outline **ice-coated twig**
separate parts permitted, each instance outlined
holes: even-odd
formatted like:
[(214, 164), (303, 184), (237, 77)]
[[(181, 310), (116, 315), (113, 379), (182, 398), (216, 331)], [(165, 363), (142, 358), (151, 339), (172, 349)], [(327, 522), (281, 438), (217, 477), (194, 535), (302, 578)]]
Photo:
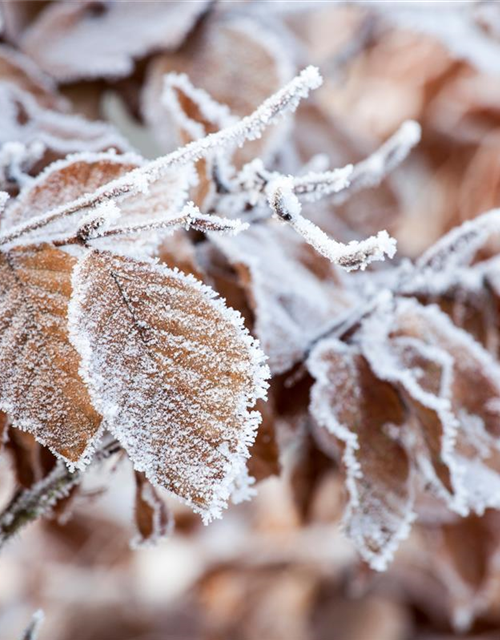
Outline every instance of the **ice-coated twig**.
[(305, 175), (293, 178), (293, 191), (297, 196), (301, 196), (304, 200), (315, 201), (334, 193), (342, 192), (349, 188), (351, 181), (354, 169), (353, 165), (346, 165), (345, 167), (320, 173), (310, 172)]
[(339, 204), (345, 201), (354, 193), (361, 190), (378, 186), (386, 176), (405, 160), (411, 150), (421, 139), (421, 127), (417, 122), (409, 120), (404, 122), (401, 126), (384, 144), (365, 160), (355, 164), (349, 177), (348, 184), (334, 196), (334, 202)]
[(44, 621), (45, 616), (43, 610), (39, 609), (33, 615), (31, 620), (29, 624), (23, 633), (20, 640), (37, 640), (40, 629)]
[[(72, 471), (62, 462), (58, 462), (52, 471), (44, 478), (30, 488), (17, 492), (11, 501), (0, 515), (0, 551), (6, 543), (26, 525), (45, 515), (49, 514), (59, 501), (68, 496), (72, 488), (76, 486), (81, 482), (83, 475), (80, 471)], [(120, 450), (119, 444), (114, 440), (103, 445), (94, 455), (94, 462), (101, 462)]]
[(13, 182), (20, 186), (25, 185), (28, 181), (32, 179), (27, 173), (42, 157), (45, 151), (45, 145), (39, 141), (34, 141), (27, 145), (21, 142), (10, 141), (3, 144), (0, 150), (0, 181), (4, 183)]
[(301, 205), (294, 191), (294, 181), (292, 177), (282, 177), (276, 179), (267, 186), (268, 201), (274, 213), (289, 224), (312, 246), (322, 255), (333, 263), (342, 267), (348, 271), (356, 269), (364, 270), (372, 261), (384, 260), (386, 255), (392, 259), (396, 251), (396, 242), (385, 230), (360, 242), (355, 241), (345, 244), (336, 241), (331, 238), (312, 222), (301, 215)]
[(417, 259), (413, 268), (404, 272), (400, 285), (400, 290), (406, 293), (413, 293), (419, 291), (437, 293), (445, 291), (456, 282), (457, 278), (466, 284), (463, 269), (471, 264), (478, 250), (485, 244), (492, 234), (500, 232), (500, 209), (495, 209), (481, 215), (474, 219), (466, 221), (461, 225), (452, 229), (427, 250), (421, 257)]
[(93, 218), (87, 223), (81, 226), (75, 236), (69, 238), (52, 241), (55, 246), (62, 246), (74, 244), (87, 244), (91, 241), (114, 236), (128, 235), (155, 230), (164, 230), (171, 233), (178, 229), (183, 228), (187, 230), (192, 229), (206, 233), (211, 232), (234, 235), (248, 228), (249, 224), (237, 219), (227, 219), (208, 214), (204, 214), (192, 202), (188, 202), (177, 217), (164, 220), (151, 220), (138, 224), (120, 227), (109, 228), (102, 217)]
[(221, 149), (241, 146), (245, 141), (259, 139), (265, 129), (289, 112), (293, 112), (297, 107), (301, 99), (306, 98), (311, 90), (318, 88), (322, 84), (322, 79), (316, 67), (309, 66), (284, 87), (269, 98), (250, 115), (243, 118), (233, 125), (222, 130), (190, 143), (165, 156), (159, 158), (131, 171), (117, 179), (113, 180), (91, 193), (80, 197), (71, 202), (55, 208), (43, 215), (11, 229), (7, 233), (0, 235), (0, 245), (9, 244), (26, 233), (42, 228), (53, 221), (73, 214), (85, 208), (94, 207), (110, 199), (118, 200), (124, 197), (147, 192), (149, 185), (163, 176), (174, 168), (193, 164), (210, 153)]

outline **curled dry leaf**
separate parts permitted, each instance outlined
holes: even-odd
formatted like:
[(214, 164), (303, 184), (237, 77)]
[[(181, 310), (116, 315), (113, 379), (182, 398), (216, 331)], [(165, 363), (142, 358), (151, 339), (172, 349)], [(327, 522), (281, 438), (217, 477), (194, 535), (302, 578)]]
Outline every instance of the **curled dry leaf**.
[(6, 447), (11, 454), (16, 479), (19, 485), (25, 488), (29, 488), (48, 474), (52, 469), (55, 463), (55, 458), (46, 448), (40, 445), (30, 433), (24, 432), (17, 429), (10, 429), (8, 435)]
[[(169, 73), (186, 74), (194, 86), (204, 90), (217, 102), (228, 107), (233, 115), (239, 117), (248, 115), (270, 95), (291, 78), (293, 68), (285, 49), (281, 44), (278, 37), (272, 34), (266, 26), (250, 18), (213, 16), (208, 18), (200, 28), (179, 51), (158, 56), (151, 62), (144, 94), (144, 111), (147, 120), (169, 149), (174, 143), (169, 115), (170, 109), (162, 106), (162, 96), (164, 89), (164, 76)], [(267, 131), (260, 141), (248, 143), (237, 155), (239, 165), (259, 155), (273, 153), (283, 136), (283, 124), (271, 131)]]
[(134, 516), (135, 515), (136, 536), (131, 543), (133, 547), (140, 547), (154, 545), (158, 540), (171, 534), (174, 526), (173, 515), (169, 510), (167, 505), (154, 488), (142, 473), (135, 472), (136, 491)]
[(500, 369), (491, 355), (467, 333), (454, 325), (448, 317), (435, 306), (424, 307), (415, 301), (402, 299), (396, 302), (393, 317), (386, 309), (365, 320), (359, 340), (363, 350), (377, 376), (396, 385), (416, 417), (419, 431), (411, 445), (417, 447), (416, 458), (425, 481), (457, 512), (466, 514), (471, 510), (477, 513), (498, 505), (500, 413), (498, 409), (500, 394)]
[(116, 78), (127, 75), (133, 70), (134, 60), (145, 56), (153, 50), (176, 50), (200, 17), (210, 5), (210, 0), (200, 0), (195, 2), (123, 2), (113, 3), (85, 1), (77, 4), (71, 2), (51, 3), (25, 33), (22, 38), (21, 47), (48, 73), (63, 82), (100, 77)]
[(137, 471), (143, 471), (151, 482), (166, 487), (202, 514), (206, 520), (216, 517), (245, 474), (249, 446), (254, 442), (259, 416), (247, 410), (265, 393), (265, 380), (268, 374), (261, 352), (243, 327), (240, 315), (214, 298), (214, 293), (194, 279), (167, 268), (98, 251), (89, 251), (75, 269), (73, 278), (74, 294), (69, 311), (71, 340), (82, 357), (82, 375), (88, 386), (93, 403), (103, 413), (108, 428), (125, 447)]
[(349, 498), (344, 520), (347, 532), (366, 561), (377, 570), (385, 569), (400, 541), (408, 535), (411, 522), (414, 518), (411, 464), (406, 452), (398, 441), (399, 433), (407, 427), (406, 410), (397, 392), (390, 384), (376, 378), (366, 360), (358, 351), (334, 339), (325, 339), (315, 348), (308, 360), (308, 369), (316, 380), (311, 395), (311, 413), (324, 430), (319, 434), (322, 441), (333, 439), (341, 449)]
[(0, 254), (0, 298), (1, 318), (0, 329), (3, 348), (0, 357), (0, 408), (11, 416), (13, 426), (28, 431), (57, 455), (74, 465), (82, 464), (90, 456), (99, 433), (100, 417), (91, 404), (87, 389), (79, 375), (80, 358), (68, 339), (66, 314), (72, 290), (71, 276), (75, 261), (71, 256), (47, 244), (36, 246), (19, 247)]

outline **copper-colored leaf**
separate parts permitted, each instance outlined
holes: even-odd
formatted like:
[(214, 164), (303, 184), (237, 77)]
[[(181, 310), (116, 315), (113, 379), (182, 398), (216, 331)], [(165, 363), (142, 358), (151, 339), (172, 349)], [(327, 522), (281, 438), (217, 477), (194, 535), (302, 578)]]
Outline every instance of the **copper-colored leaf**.
[(70, 306), (70, 324), (73, 343), (82, 356), (84, 376), (94, 404), (105, 416), (107, 426), (121, 442), (139, 471), (144, 471), (148, 479), (169, 489), (209, 519), (217, 516), (233, 491), (245, 477), (248, 446), (254, 441), (259, 415), (247, 411), (264, 392), (267, 369), (263, 364), (263, 355), (243, 327), (239, 314), (225, 307), (222, 301), (214, 299), (214, 292), (192, 278), (166, 268), (121, 257), (105, 252), (91, 251), (78, 263), (73, 280), (75, 293)]
[(79, 376), (79, 356), (68, 340), (66, 312), (71, 291), (71, 274), (75, 261), (71, 256), (49, 245), (18, 247), (0, 255), (0, 332), (2, 343), (0, 358), (0, 407), (10, 415), (13, 425), (33, 434), (39, 442), (47, 446), (57, 455), (74, 464), (84, 462), (91, 452), (99, 431), (100, 417), (93, 408), (86, 388)]
[(136, 536), (132, 542), (132, 546), (146, 546), (153, 545), (160, 539), (167, 536), (172, 532), (174, 523), (173, 516), (170, 512), (167, 505), (143, 474), (139, 472), (135, 472), (136, 489), (135, 504), (135, 523), (137, 532)]
[(384, 569), (391, 558), (401, 539), (407, 536), (414, 516), (410, 464), (407, 454), (397, 439), (402, 427), (406, 425), (406, 411), (396, 391), (390, 384), (376, 379), (365, 359), (354, 350), (333, 339), (320, 342), (308, 359), (308, 367), (316, 382), (312, 390), (311, 410), (314, 417), (324, 429), (323, 437), (334, 439), (339, 443), (343, 456), (349, 500), (345, 521), (348, 533), (365, 559), (376, 569)]

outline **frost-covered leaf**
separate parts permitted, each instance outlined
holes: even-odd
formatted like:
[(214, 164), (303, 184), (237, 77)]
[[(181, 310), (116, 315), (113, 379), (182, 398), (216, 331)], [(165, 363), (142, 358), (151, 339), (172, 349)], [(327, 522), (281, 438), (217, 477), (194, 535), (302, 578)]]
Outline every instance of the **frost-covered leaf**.
[(87, 390), (79, 375), (79, 356), (68, 340), (66, 312), (71, 291), (71, 275), (75, 260), (67, 254), (49, 245), (18, 247), (0, 254), (0, 329), (2, 344), (0, 355), (0, 408), (8, 413), (14, 426), (30, 432), (43, 444), (71, 464), (82, 464), (88, 459), (99, 433), (100, 417), (92, 406)]
[(22, 37), (21, 46), (45, 71), (60, 81), (105, 77), (115, 78), (127, 75), (133, 70), (134, 60), (145, 56), (153, 50), (173, 50), (180, 46), (198, 19), (209, 6), (211, 0), (201, 0), (194, 2), (119, 2), (115, 3), (99, 2), (63, 2), (51, 3)]
[[(135, 154), (95, 153), (83, 153), (73, 155), (52, 164), (22, 190), (17, 199), (13, 200), (2, 221), (2, 232), (11, 232), (16, 226), (30, 221), (34, 222), (49, 212), (92, 192), (143, 164), (143, 159)], [(129, 226), (148, 221), (164, 220), (179, 212), (186, 199), (190, 176), (189, 172), (179, 171), (164, 177), (152, 184), (147, 194), (132, 195), (120, 204), (119, 219), (110, 224), (110, 228)], [(73, 215), (56, 219), (51, 223), (22, 236), (22, 242), (60, 238), (65, 238), (73, 234), (85, 215), (89, 215), (89, 209), (82, 208)], [(159, 242), (159, 237), (151, 230), (144, 241), (151, 252)], [(126, 250), (127, 245), (132, 245), (135, 252), (139, 251), (137, 239), (120, 239), (120, 250)], [(113, 240), (113, 249), (118, 250), (117, 240)], [(100, 215), (95, 211), (94, 216)]]
[[(150, 67), (144, 95), (145, 105), (144, 109), (147, 120), (162, 139), (168, 149), (175, 141), (172, 136), (170, 109), (162, 106), (163, 82), (164, 76), (169, 73), (186, 74), (194, 86), (204, 90), (219, 104), (226, 105), (234, 116), (240, 117), (248, 115), (269, 95), (275, 91), (291, 78), (294, 69), (289, 56), (278, 35), (274, 35), (266, 25), (249, 18), (216, 16), (206, 20), (202, 27), (179, 51), (162, 55), (153, 60)], [(242, 163), (264, 153), (269, 155), (282, 142), (284, 130), (282, 126), (267, 133), (260, 142), (247, 144), (238, 155), (238, 161)]]
[(135, 472), (136, 491), (134, 515), (135, 519), (136, 535), (131, 543), (133, 547), (138, 547), (151, 546), (155, 544), (161, 539), (171, 534), (174, 526), (173, 514), (169, 510), (168, 506), (155, 489), (142, 473)]
[(278, 222), (271, 221), (264, 225), (254, 225), (243, 234), (233, 237), (215, 237), (210, 239), (224, 254), (237, 272), (255, 317), (254, 330), (269, 360), (270, 367), (274, 374), (284, 372), (301, 359), (311, 340), (350, 306), (350, 295), (340, 286), (339, 277), (334, 267), (318, 254), (290, 229)]
[(324, 430), (322, 437), (338, 440), (341, 448), (349, 500), (344, 519), (347, 532), (366, 561), (377, 570), (385, 569), (400, 541), (408, 535), (410, 525), (413, 520), (413, 492), (411, 484), (411, 464), (404, 449), (397, 440), (403, 430), (407, 428), (407, 418), (405, 408), (397, 392), (390, 384), (376, 378), (364, 357), (356, 350), (334, 339), (326, 339), (318, 344), (307, 361), (308, 368), (316, 381), (311, 394), (311, 413)]
[(500, 477), (499, 455), (500, 413), (498, 409), (500, 394), (500, 366), (469, 334), (454, 325), (448, 317), (435, 306), (424, 307), (414, 300), (401, 299), (396, 302), (391, 315), (391, 303), (364, 321), (358, 338), (362, 349), (377, 376), (397, 385), (414, 414), (416, 431), (411, 443), (424, 480), (457, 512), (465, 515), (470, 509), (480, 514), (488, 507), (497, 506)]
[(89, 388), (93, 403), (102, 412), (109, 430), (120, 440), (138, 471), (143, 471), (151, 482), (164, 486), (188, 503), (208, 520), (218, 515), (246, 470), (248, 447), (253, 443), (258, 422), (258, 414), (247, 411), (264, 394), (267, 369), (263, 364), (263, 355), (241, 324), (241, 316), (214, 298), (213, 292), (194, 279), (164, 267), (136, 261), (105, 252), (89, 251), (76, 267), (73, 278), (74, 294), (69, 311), (71, 339), (82, 357), (82, 374)]

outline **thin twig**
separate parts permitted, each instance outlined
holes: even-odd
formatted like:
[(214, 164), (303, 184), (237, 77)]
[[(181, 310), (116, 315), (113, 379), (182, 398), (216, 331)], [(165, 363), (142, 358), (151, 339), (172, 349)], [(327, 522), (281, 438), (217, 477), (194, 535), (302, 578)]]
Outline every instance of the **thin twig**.
[[(51, 472), (43, 479), (32, 487), (18, 491), (8, 505), (0, 515), (0, 549), (25, 526), (51, 511), (60, 500), (68, 496), (71, 490), (81, 482), (83, 475), (81, 471), (71, 471), (63, 462), (59, 461)], [(115, 440), (104, 445), (94, 454), (94, 463), (101, 462), (120, 450), (120, 446)]]

